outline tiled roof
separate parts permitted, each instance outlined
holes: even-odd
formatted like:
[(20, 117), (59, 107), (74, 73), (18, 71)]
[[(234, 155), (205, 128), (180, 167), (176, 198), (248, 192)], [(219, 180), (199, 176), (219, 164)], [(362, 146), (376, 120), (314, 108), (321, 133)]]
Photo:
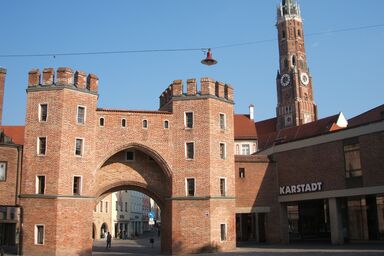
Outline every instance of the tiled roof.
[(23, 145), (24, 143), (24, 130), (25, 126), (0, 126), (0, 129), (4, 131), (4, 134), (11, 138), (14, 143), (17, 144)]
[(249, 115), (234, 114), (234, 134), (235, 140), (248, 139), (257, 139), (257, 134), (254, 121), (250, 119)]
[(331, 132), (337, 130), (344, 128), (337, 125), (339, 118), (341, 114), (336, 114), (338, 115), (331, 116), (312, 122), (303, 125), (282, 129), (281, 130), (262, 134), (258, 131), (258, 141), (259, 149), (265, 149), (275, 144), (279, 144), (301, 139), (307, 138)]
[(384, 104), (367, 111), (348, 120), (348, 127), (352, 127), (381, 120), (383, 120), (384, 118)]
[(256, 127), (257, 133), (260, 134), (260, 135), (269, 133), (274, 132), (276, 131), (277, 123), (277, 118), (275, 117), (276, 118), (272, 118), (261, 121), (259, 121), (255, 123)]

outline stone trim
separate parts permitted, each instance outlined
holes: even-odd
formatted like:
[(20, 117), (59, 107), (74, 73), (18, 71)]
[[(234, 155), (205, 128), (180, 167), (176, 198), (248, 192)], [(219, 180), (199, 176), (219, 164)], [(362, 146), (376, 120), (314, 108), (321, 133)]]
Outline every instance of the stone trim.
[(236, 207), (236, 213), (269, 213), (270, 211), (270, 207), (268, 206), (260, 206), (258, 207)]
[(97, 198), (92, 196), (66, 195), (57, 195), (53, 194), (49, 195), (45, 194), (21, 194), (20, 193), (19, 198), (26, 198), (45, 199), (92, 199), (92, 200)]
[(78, 88), (73, 85), (56, 85), (54, 86), (44, 86), (32, 87), (28, 87), (26, 90), (27, 94), (29, 92), (44, 91), (59, 90), (68, 89), (80, 92), (92, 94), (96, 96), (98, 96), (98, 93), (93, 91), (90, 91), (86, 89), (82, 89)]
[(236, 198), (237, 197), (233, 197), (225, 196), (226, 197), (220, 196), (208, 196), (204, 197), (188, 196), (179, 196), (175, 197), (172, 197), (165, 199), (170, 201), (177, 200), (210, 200), (214, 199), (229, 200), (235, 200)]

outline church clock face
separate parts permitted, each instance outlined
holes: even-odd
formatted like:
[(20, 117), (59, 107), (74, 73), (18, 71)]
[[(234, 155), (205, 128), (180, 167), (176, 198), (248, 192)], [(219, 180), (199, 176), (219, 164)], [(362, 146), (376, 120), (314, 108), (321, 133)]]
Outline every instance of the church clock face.
[(306, 85), (304, 86), (308, 85), (309, 81), (309, 78), (307, 74), (306, 73), (302, 73), (300, 77), (300, 79), (303, 85)]
[(290, 84), (290, 76), (288, 74), (284, 74), (284, 76), (283, 74), (280, 80), (282, 86), (286, 86)]

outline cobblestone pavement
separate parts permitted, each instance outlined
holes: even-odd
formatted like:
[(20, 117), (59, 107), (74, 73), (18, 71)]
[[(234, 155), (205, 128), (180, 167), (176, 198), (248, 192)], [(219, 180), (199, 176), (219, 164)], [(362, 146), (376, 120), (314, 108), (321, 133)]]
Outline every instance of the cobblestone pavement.
[[(199, 255), (224, 255), (233, 256), (238, 255), (281, 256), (334, 256), (332, 255), (339, 256), (384, 256), (384, 243), (370, 243), (368, 244), (351, 244), (340, 246), (335, 246), (324, 244), (302, 244), (280, 245), (266, 245), (244, 244), (233, 252), (201, 254)], [(106, 240), (95, 240), (93, 248), (93, 255), (106, 255), (111, 256), (134, 255), (160, 255), (160, 241), (158, 237), (151, 233), (147, 233), (134, 240), (112, 240), (112, 248), (108, 249), (105, 248), (106, 244)], [(153, 248), (149, 241), (152, 236), (155, 242), (154, 241)]]

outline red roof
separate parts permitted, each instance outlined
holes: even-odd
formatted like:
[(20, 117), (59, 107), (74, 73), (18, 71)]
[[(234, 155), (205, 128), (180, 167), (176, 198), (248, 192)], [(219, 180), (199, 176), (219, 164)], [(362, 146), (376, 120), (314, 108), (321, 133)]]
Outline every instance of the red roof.
[(261, 135), (269, 133), (274, 132), (276, 131), (277, 123), (277, 118), (275, 117), (273, 118), (268, 119), (261, 121), (259, 121), (255, 123), (257, 132), (260, 136)]
[(17, 144), (23, 145), (24, 143), (24, 130), (25, 126), (0, 126), (0, 129), (3, 130), (5, 135), (11, 138), (14, 143)]
[(363, 113), (348, 120), (348, 127), (358, 126), (364, 124), (373, 122), (377, 121), (382, 120), (384, 119), (384, 104), (377, 107), (367, 111)]
[(332, 116), (328, 117), (312, 122), (302, 125), (283, 129), (276, 131), (264, 134), (260, 133), (257, 126), (259, 137), (258, 144), (260, 149), (264, 149), (269, 147), (275, 144), (279, 144), (301, 139), (307, 138), (331, 132), (336, 130), (343, 129), (336, 125), (339, 117), (339, 114)]
[(242, 139), (257, 139), (257, 134), (255, 125), (254, 121), (250, 119), (249, 115), (245, 115), (235, 114), (234, 117), (234, 135), (235, 139), (241, 140)]

